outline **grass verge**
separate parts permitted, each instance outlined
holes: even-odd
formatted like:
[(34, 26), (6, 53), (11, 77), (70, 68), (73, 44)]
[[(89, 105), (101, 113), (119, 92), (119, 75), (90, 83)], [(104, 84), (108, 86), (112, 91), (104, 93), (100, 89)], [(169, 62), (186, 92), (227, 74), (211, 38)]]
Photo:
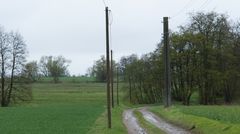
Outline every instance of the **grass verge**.
[(91, 129), (88, 133), (89, 134), (127, 134), (127, 131), (122, 121), (122, 114), (124, 110), (126, 107), (123, 105), (119, 105), (121, 106), (114, 106), (116, 107), (112, 109), (112, 128), (110, 129), (108, 129), (107, 124), (107, 114), (106, 112), (101, 116), (97, 119), (95, 123)]
[[(215, 134), (239, 134), (240, 130), (240, 124), (236, 124), (227, 122), (218, 121), (208, 117), (207, 114), (211, 109), (205, 110), (206, 111), (201, 111), (202, 113), (206, 113), (206, 116), (202, 116), (204, 115), (199, 116), (192, 114), (184, 112), (184, 107), (180, 106), (176, 107), (175, 106), (166, 109), (161, 106), (156, 106), (158, 107), (154, 107), (150, 108), (151, 111), (168, 121), (175, 124), (191, 130), (193, 133), (210, 134), (208, 133)], [(217, 108), (214, 109), (217, 111), (219, 111), (219, 114), (221, 114), (221, 111), (217, 110)], [(201, 109), (201, 106), (198, 108)], [(230, 114), (231, 114), (230, 110), (229, 113)], [(197, 105), (195, 108), (198, 107)]]

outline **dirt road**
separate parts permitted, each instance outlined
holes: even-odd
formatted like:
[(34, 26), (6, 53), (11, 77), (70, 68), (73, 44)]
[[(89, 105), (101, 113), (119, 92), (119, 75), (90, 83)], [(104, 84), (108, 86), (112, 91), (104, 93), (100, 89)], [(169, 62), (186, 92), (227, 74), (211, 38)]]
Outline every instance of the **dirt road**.
[(147, 108), (143, 108), (139, 110), (142, 114), (145, 120), (149, 122), (157, 127), (163, 131), (168, 134), (189, 134), (191, 133), (181, 128), (171, 124), (162, 119), (151, 112), (148, 111)]
[(145, 130), (143, 128), (142, 129), (138, 123), (138, 121), (136, 117), (135, 117), (133, 113), (134, 109), (129, 109), (131, 110), (125, 110), (123, 114), (123, 121), (126, 127), (127, 127), (128, 133), (129, 134), (147, 134)]
[(133, 111), (135, 110), (139, 110), (142, 114), (144, 119), (155, 126), (163, 131), (167, 134), (191, 134), (191, 133), (187, 131), (182, 128), (176, 126), (167, 122), (154, 114), (151, 112), (147, 110), (147, 108), (143, 107), (145, 108), (133, 109), (125, 110), (123, 114), (123, 121), (127, 129), (129, 134), (147, 134), (147, 133), (144, 128), (140, 128), (142, 127), (138, 124), (138, 121), (136, 117), (134, 116)]

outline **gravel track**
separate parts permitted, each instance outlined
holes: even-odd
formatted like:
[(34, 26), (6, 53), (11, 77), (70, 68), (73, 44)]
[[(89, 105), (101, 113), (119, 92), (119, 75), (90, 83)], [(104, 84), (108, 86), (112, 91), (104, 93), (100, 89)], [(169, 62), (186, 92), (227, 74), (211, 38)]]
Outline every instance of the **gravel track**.
[(191, 134), (191, 133), (182, 128), (176, 126), (167, 122), (154, 114), (151, 112), (146, 109), (148, 108), (143, 108), (139, 109), (139, 110), (142, 114), (145, 120), (149, 122), (157, 127), (163, 131), (168, 134)]
[(134, 109), (128, 109), (130, 110), (125, 110), (123, 114), (123, 122), (125, 125), (128, 131), (128, 134), (147, 134), (145, 130), (142, 128), (140, 126), (137, 119), (134, 115), (133, 113)]

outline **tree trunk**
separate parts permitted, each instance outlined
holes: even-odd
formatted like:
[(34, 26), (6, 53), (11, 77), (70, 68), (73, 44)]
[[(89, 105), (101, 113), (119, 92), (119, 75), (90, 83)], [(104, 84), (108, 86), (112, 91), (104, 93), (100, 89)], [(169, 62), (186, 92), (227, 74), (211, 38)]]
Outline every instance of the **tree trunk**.
[(12, 93), (14, 79), (14, 75), (15, 65), (15, 56), (13, 56), (13, 61), (11, 73), (10, 84), (10, 86), (7, 100), (7, 105), (9, 105)]
[(226, 104), (230, 104), (232, 100), (230, 93), (230, 90), (228, 85), (226, 84), (224, 91), (224, 100)]
[(1, 106), (4, 107), (6, 106), (5, 89), (5, 69), (4, 56), (5, 55), (1, 54), (2, 66), (1, 71), (2, 69), (1, 76), (1, 89), (2, 97), (1, 100), (2, 98), (1, 102)]
[(129, 77), (129, 96), (130, 104), (132, 101), (132, 88), (131, 77)]

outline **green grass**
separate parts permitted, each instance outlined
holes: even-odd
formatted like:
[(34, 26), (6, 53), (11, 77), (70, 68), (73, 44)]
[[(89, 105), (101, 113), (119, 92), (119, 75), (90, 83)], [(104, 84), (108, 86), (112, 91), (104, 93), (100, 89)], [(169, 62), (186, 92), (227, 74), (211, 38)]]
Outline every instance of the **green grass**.
[(218, 121), (225, 123), (229, 123), (240, 124), (240, 106), (191, 106), (189, 107), (185, 106), (180, 106), (182, 107), (178, 107), (180, 111), (186, 114), (189, 114), (197, 116), (204, 117)]
[[(144, 105), (132, 105), (127, 102), (128, 98), (123, 98), (123, 92), (120, 93), (121, 103), (112, 110), (112, 129), (107, 129), (106, 104), (106, 84), (100, 83), (86, 82), (86, 78), (77, 78), (73, 80), (73, 77), (69, 78), (61, 78), (62, 83), (55, 84), (51, 83), (51, 78), (45, 78), (45, 82), (34, 83), (32, 86), (33, 90), (33, 101), (14, 105), (7, 108), (0, 108), (0, 133), (4, 132), (4, 134), (81, 134), (128, 134), (122, 122), (122, 112), (127, 108), (139, 107)], [(155, 113), (169, 121), (188, 129), (192, 128), (194, 126), (193, 132), (198, 133), (225, 134), (238, 134), (240, 131), (240, 106), (188, 106), (190, 107), (182, 106), (174, 106), (168, 109), (164, 109), (163, 107), (152, 105), (151, 111)], [(144, 119), (139, 112), (134, 112), (140, 121), (141, 125), (145, 127), (150, 134), (159, 133), (159, 129), (144, 120)], [(120, 89), (125, 87), (122, 82)]]
[(123, 111), (125, 108), (125, 106), (121, 104), (120, 106), (116, 106), (113, 110), (112, 108), (112, 127), (110, 130), (107, 126), (107, 114), (106, 112), (99, 117), (96, 121), (94, 125), (94, 127), (92, 127), (92, 129), (87, 133), (90, 134), (127, 134), (127, 131), (122, 121), (122, 115)]
[(166, 134), (164, 132), (155, 126), (150, 123), (144, 119), (142, 113), (137, 110), (136, 111), (135, 109), (134, 114), (138, 120), (139, 123), (142, 128), (146, 128), (145, 129), (148, 134)]
[[(118, 106), (117, 107), (116, 103), (114, 108), (112, 108), (112, 128), (110, 129), (108, 128), (107, 119), (107, 112), (105, 111), (96, 121), (91, 129), (88, 133), (89, 134), (127, 134), (127, 131), (122, 121), (122, 114), (125, 109), (130, 108), (123, 103), (124, 97), (123, 99), (124, 94), (125, 93), (121, 90), (124, 89), (124, 83), (121, 83), (119, 86), (119, 93), (120, 105)], [(116, 102), (116, 97), (115, 98), (115, 102)], [(116, 86), (116, 85), (117, 84), (113, 85)], [(116, 89), (116, 87), (113, 88)]]
[(0, 132), (6, 134), (71, 134), (83, 134), (88, 132), (93, 126), (95, 121), (105, 110), (104, 106), (106, 101), (105, 100), (105, 84), (97, 83), (79, 83), (81, 84), (73, 83), (62, 83), (58, 84), (42, 83), (33, 84), (33, 98), (34, 98), (32, 102), (18, 105), (15, 105), (8, 108), (0, 108)]
[(122, 122), (122, 113), (125, 108), (125, 106), (121, 104), (121, 106), (114, 108), (112, 112), (112, 129), (107, 129), (106, 106), (106, 84), (102, 83), (94, 83), (93, 80), (86, 81), (86, 78), (75, 78), (71, 77), (69, 78), (61, 78), (62, 83), (55, 84), (51, 83), (53, 78), (44, 78), (43, 80), (33, 84), (32, 86), (33, 90), (33, 100), (30, 102), (12, 105), (11, 107), (5, 108), (0, 108), (0, 133), (4, 131), (4, 134), (69, 134), (83, 134), (87, 133), (92, 134), (128, 134)]
[[(238, 123), (239, 117), (239, 110), (240, 108), (237, 106), (192, 106), (188, 107), (182, 106), (174, 106), (170, 108), (166, 109), (160, 106), (156, 107), (152, 107), (151, 110), (153, 112), (170, 122), (183, 127), (187, 129), (190, 129), (194, 127), (195, 128), (191, 131), (195, 133), (199, 133), (208, 134), (208, 133), (215, 134), (239, 134), (240, 130), (240, 124)], [(233, 119), (236, 118), (238, 119)]]

